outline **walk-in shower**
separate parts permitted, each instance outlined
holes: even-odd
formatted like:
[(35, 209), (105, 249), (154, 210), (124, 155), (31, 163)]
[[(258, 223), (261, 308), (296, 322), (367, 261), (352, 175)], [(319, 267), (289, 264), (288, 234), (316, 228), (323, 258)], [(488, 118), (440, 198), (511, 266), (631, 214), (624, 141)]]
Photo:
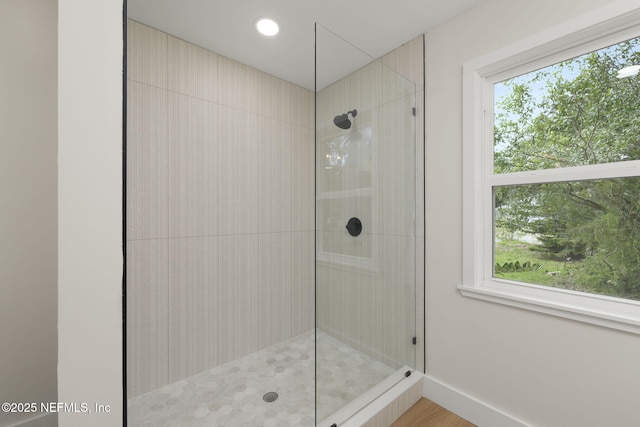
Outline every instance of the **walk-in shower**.
[[(422, 254), (422, 134), (421, 130), (423, 42), (419, 37), (376, 60), (318, 24), (316, 28), (316, 91), (305, 89), (202, 48), (162, 30), (132, 19), (128, 20), (127, 131), (127, 418), (129, 426), (347, 426), (359, 411), (408, 378), (422, 364), (422, 264), (416, 261)], [(336, 61), (347, 67), (337, 73)]]

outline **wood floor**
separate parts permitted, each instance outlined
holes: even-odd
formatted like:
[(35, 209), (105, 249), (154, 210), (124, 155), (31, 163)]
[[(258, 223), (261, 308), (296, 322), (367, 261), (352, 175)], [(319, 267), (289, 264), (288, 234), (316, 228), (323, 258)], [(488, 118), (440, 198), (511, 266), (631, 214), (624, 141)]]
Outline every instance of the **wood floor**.
[(431, 401), (424, 398), (422, 398), (415, 404), (396, 421), (390, 427), (474, 427), (474, 425)]

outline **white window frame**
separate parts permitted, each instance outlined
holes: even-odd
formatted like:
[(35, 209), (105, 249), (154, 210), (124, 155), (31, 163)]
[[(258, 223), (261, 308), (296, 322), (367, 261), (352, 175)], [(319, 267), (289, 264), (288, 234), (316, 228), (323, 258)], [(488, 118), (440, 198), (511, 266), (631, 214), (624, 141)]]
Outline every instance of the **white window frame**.
[(640, 160), (615, 163), (511, 173), (493, 174), (493, 84), (640, 35), (640, 10), (634, 2), (620, 1), (581, 16), (514, 44), (464, 64), (463, 71), (463, 279), (459, 289), (464, 296), (475, 298), (630, 332), (640, 335), (640, 302), (501, 279), (493, 277), (493, 186), (531, 184), (605, 178), (640, 176)]

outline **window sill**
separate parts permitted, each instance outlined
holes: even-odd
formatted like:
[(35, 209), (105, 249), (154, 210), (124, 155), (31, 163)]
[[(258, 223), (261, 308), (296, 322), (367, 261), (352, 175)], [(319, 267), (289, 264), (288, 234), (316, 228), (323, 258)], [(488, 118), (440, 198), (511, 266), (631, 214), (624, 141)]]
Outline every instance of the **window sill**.
[(500, 280), (486, 280), (479, 286), (460, 285), (458, 288), (464, 296), (547, 314), (636, 334), (640, 334), (640, 302), (560, 289)]

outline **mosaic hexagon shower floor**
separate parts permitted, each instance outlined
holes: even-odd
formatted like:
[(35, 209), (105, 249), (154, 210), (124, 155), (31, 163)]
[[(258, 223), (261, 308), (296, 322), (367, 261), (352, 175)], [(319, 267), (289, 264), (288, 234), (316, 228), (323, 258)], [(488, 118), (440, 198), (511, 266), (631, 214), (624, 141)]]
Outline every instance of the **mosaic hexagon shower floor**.
[[(128, 425), (134, 427), (143, 426), (272, 427), (314, 427), (314, 397), (315, 393), (314, 374), (314, 331), (304, 334), (204, 372), (129, 400), (128, 405)], [(395, 371), (387, 366), (318, 330), (317, 335), (318, 353), (322, 359), (318, 365), (318, 419), (322, 420)], [(278, 392), (278, 398), (272, 402), (263, 401), (263, 395), (270, 392)]]

